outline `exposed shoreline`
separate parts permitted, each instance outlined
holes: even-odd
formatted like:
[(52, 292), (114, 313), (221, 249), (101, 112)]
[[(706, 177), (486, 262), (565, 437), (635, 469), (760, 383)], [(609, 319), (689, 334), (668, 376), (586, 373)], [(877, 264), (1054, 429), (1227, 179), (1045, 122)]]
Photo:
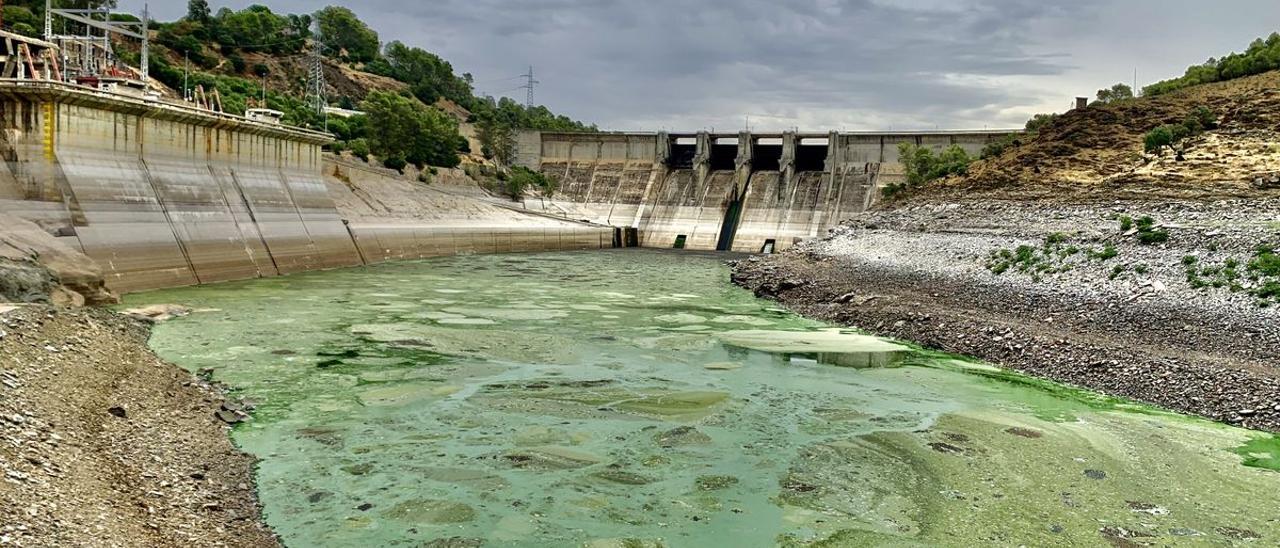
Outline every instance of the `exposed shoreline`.
[(105, 309), (69, 309), (35, 305), (0, 314), (0, 354), (6, 358), (0, 366), (0, 477), (0, 543), (18, 546), (279, 546), (279, 541), (263, 521), (254, 485), (254, 458), (236, 449), (228, 435), (227, 426), (215, 415), (226, 401), (220, 388), (156, 357), (147, 347), (148, 325)]
[[(1274, 200), (1243, 203), (1120, 203), (1053, 205), (992, 202), (933, 204), (867, 213), (846, 222), (830, 236), (782, 254), (739, 261), (734, 270), (734, 282), (807, 316), (859, 328), (880, 335), (914, 341), (930, 348), (972, 356), (1025, 373), (1248, 428), (1280, 432), (1280, 315), (1276, 306), (1261, 307), (1247, 291), (1193, 287), (1186, 278), (1184, 257), (1195, 256), (1198, 264), (1211, 265), (1249, 256), (1258, 244), (1278, 242)], [(1054, 250), (1077, 247), (1077, 253), (1065, 259), (1045, 259), (1058, 271), (1035, 275), (1012, 269), (998, 275), (988, 269), (990, 252), (1025, 245), (1043, 249), (1050, 233), (1068, 237)], [(1170, 236), (1167, 242), (1146, 246), (1118, 228), (1116, 218), (1123, 215), (1151, 215)], [(1112, 259), (1088, 259), (1085, 254), (1110, 246), (1117, 251)], [(1122, 264), (1122, 274), (1110, 276)]]

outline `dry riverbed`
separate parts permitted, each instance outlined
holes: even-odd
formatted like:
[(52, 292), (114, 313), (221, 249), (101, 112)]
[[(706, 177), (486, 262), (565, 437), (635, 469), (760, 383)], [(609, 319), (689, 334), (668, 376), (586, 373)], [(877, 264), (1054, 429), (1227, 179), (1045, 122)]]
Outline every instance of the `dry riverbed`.
[(871, 212), (846, 222), (826, 238), (807, 243), (783, 254), (740, 261), (733, 272), (737, 283), (804, 314), (947, 351), (974, 356), (1027, 373), (1250, 428), (1280, 431), (1280, 305), (1275, 294), (1275, 255), (1264, 248), (1280, 245), (1280, 203), (1236, 200), (1211, 204), (1114, 202), (1071, 205), (998, 202), (935, 203)]
[(103, 309), (60, 309), (36, 304), (0, 312), (0, 546), (277, 546), (279, 541), (262, 523), (252, 479), (254, 460), (232, 446), (226, 424), (214, 414), (225, 410), (221, 390), (154, 356), (147, 348), (147, 324)]

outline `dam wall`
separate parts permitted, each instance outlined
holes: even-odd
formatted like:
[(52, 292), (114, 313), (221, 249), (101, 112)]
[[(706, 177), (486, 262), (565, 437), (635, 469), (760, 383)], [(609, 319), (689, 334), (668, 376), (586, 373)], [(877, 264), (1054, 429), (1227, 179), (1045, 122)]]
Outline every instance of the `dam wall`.
[(474, 198), (475, 182), (464, 176), (457, 177), (462, 184), (436, 182), (429, 185), (407, 180), (394, 171), (373, 167), (366, 164), (329, 157), (325, 159), (325, 182), (337, 208), (341, 213), (362, 260), (367, 263), (425, 258), (460, 254), (595, 249), (613, 247), (614, 230), (608, 227), (586, 225), (517, 212)]
[(784, 249), (804, 239), (818, 236), (845, 218), (870, 208), (880, 196), (880, 188), (906, 179), (898, 158), (898, 145), (905, 142), (939, 151), (956, 144), (976, 157), (986, 145), (1017, 130), (827, 133), (730, 134), (608, 133), (562, 133), (527, 131), (517, 135), (517, 162), (559, 181), (553, 196), (526, 200), (525, 207), (569, 218), (638, 229), (641, 246), (753, 252)]
[[(362, 216), (353, 228), (339, 204), (350, 205), (351, 187), (335, 186), (320, 148), (330, 135), (150, 99), (102, 92), (74, 85), (48, 81), (0, 80), (0, 211), (31, 222), (100, 265), (107, 287), (121, 293), (166, 287), (280, 275), (311, 270), (354, 266), (378, 261), (459, 253), (603, 247), (612, 245), (613, 229), (538, 218), (536, 231), (527, 225), (491, 234), (502, 222), (471, 224), (464, 217), (444, 226), (390, 210)], [(363, 189), (395, 185), (395, 178), (384, 173), (364, 177)], [(429, 199), (413, 196), (416, 189), (406, 188), (394, 200)], [(489, 212), (495, 219), (521, 215), (511, 211)]]

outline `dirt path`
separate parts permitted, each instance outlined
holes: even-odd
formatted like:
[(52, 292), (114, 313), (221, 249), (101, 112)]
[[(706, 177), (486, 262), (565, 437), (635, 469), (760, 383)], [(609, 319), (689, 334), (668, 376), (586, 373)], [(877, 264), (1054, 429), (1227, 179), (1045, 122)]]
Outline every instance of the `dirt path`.
[(278, 546), (275, 536), (262, 522), (252, 480), (253, 460), (232, 446), (226, 426), (214, 416), (223, 401), (220, 390), (155, 357), (145, 346), (149, 330), (139, 322), (105, 310), (31, 306), (0, 314), (0, 543), (18, 546)]

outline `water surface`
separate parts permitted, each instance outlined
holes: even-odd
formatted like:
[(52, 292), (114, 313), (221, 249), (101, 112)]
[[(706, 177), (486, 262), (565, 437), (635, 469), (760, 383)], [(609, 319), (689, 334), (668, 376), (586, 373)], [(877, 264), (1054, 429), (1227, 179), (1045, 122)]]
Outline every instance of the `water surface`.
[(714, 256), (638, 251), (617, 251), (445, 258), (133, 295), (128, 304), (179, 303), (198, 309), (193, 315), (157, 326), (151, 344), (163, 357), (196, 372), (204, 369), (258, 406), (253, 420), (233, 431), (237, 444), (262, 459), (259, 480), (267, 520), (291, 546), (420, 546), (440, 538), (484, 539), (486, 546), (919, 546), (1274, 545), (1280, 542), (1280, 473), (1254, 465), (1280, 460), (1280, 444), (1258, 434), (1119, 402), (800, 318), (729, 284), (727, 268)]

